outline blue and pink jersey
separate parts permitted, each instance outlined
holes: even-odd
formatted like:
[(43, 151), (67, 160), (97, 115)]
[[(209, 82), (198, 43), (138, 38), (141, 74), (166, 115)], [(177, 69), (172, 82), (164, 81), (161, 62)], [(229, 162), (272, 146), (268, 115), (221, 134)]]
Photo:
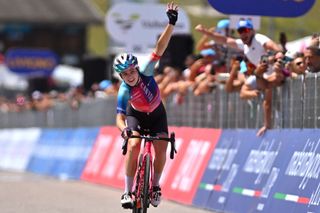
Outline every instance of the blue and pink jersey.
[(129, 86), (123, 81), (120, 86), (118, 93), (117, 104), (117, 113), (126, 114), (126, 110), (128, 102), (132, 105), (133, 108), (139, 111), (144, 112), (151, 112), (158, 107), (161, 102), (161, 98), (159, 89), (157, 84), (154, 78), (154, 68), (156, 64), (160, 57), (153, 53), (150, 59), (146, 65), (144, 69), (139, 71), (140, 78), (141, 78), (137, 85), (133, 87)]

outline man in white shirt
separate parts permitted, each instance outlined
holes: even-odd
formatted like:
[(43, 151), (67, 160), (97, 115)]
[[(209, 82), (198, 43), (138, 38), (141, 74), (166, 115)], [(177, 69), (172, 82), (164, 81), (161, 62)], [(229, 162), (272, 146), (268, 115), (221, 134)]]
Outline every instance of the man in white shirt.
[(201, 25), (197, 25), (194, 29), (200, 32), (211, 37), (215, 42), (221, 44), (225, 44), (231, 48), (242, 50), (250, 62), (256, 66), (259, 64), (261, 56), (267, 54), (267, 51), (272, 51), (276, 52), (281, 51), (280, 46), (266, 36), (255, 32), (253, 25), (251, 20), (240, 20), (237, 27), (237, 31), (240, 37), (238, 40), (234, 38), (225, 36), (220, 34), (216, 32), (211, 31)]
[[(268, 51), (278, 52), (282, 50), (276, 43), (266, 36), (255, 32), (253, 26), (252, 21), (247, 19), (248, 20), (240, 20), (237, 26), (237, 31), (240, 38), (236, 39), (231, 37), (224, 36), (215, 32), (210, 31), (201, 25), (197, 25), (194, 29), (206, 35), (211, 37), (215, 42), (221, 44), (225, 44), (229, 47), (243, 51), (244, 54), (248, 60), (254, 66), (253, 70), (259, 67), (259, 70), (263, 70), (267, 71), (267, 63), (261, 63), (261, 56), (266, 55)], [(272, 89), (264, 89), (264, 98), (263, 102), (264, 112), (264, 125), (259, 130), (256, 136), (262, 136), (271, 125), (271, 109)], [(244, 87), (248, 86), (248, 84), (253, 85), (257, 84), (258, 80), (256, 75), (250, 75), (250, 82), (245, 81)], [(247, 88), (250, 89), (256, 90), (256, 88)]]

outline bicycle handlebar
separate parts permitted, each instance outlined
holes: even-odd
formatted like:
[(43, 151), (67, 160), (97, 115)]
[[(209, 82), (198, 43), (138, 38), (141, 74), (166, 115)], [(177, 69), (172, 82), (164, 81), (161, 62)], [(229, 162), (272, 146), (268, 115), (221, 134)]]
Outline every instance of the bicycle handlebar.
[(135, 138), (144, 139), (148, 141), (160, 140), (164, 140), (170, 142), (171, 146), (170, 153), (170, 158), (173, 159), (174, 159), (174, 154), (178, 153), (175, 147), (175, 134), (173, 131), (170, 135), (170, 138), (165, 137), (151, 136), (147, 136), (143, 135), (139, 136), (133, 135), (129, 136), (129, 138), (124, 140), (122, 147), (122, 153), (124, 156), (127, 152), (127, 147), (128, 139), (131, 138)]

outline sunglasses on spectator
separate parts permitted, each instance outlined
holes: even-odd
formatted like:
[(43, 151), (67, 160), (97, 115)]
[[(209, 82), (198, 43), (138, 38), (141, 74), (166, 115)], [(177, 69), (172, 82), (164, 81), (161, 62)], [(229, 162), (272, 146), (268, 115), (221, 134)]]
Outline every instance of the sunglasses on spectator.
[(248, 33), (252, 30), (249, 28), (242, 27), (244, 28), (240, 28), (237, 30), (239, 34), (246, 33)]
[(298, 65), (296, 66), (299, 66), (304, 63), (301, 61), (294, 64)]

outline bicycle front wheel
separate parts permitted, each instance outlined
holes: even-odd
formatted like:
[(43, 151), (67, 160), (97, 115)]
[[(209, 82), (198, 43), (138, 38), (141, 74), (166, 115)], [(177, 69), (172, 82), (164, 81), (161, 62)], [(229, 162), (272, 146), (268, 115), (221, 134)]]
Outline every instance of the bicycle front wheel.
[(150, 155), (146, 155), (144, 169), (144, 177), (143, 192), (143, 196), (142, 203), (143, 213), (147, 213), (147, 209), (149, 206), (149, 200), (150, 184), (149, 179), (150, 181)]

